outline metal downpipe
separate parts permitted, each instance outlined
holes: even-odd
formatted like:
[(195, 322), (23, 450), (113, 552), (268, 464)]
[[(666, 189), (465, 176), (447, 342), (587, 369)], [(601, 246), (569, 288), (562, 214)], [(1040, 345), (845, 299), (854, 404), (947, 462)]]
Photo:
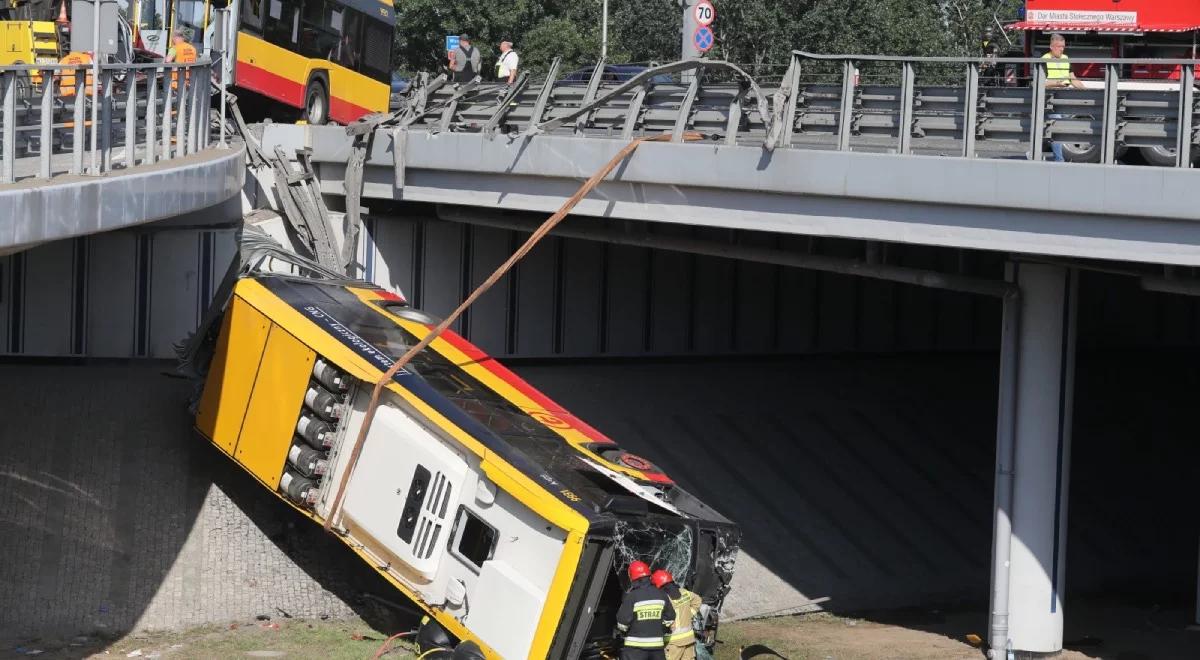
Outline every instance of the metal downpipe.
[[(1011, 514), (1014, 498), (1015, 435), (1017, 407), (1016, 393), (1021, 322), (1021, 303), (1020, 290), (1015, 286), (1002, 297), (1002, 330), (998, 397), (996, 475), (994, 495), (994, 522), (992, 556), (991, 597), (988, 658), (1005, 658), (1009, 651), (1009, 615), (1010, 561), (1012, 530)], [(1015, 282), (1018, 264), (1009, 264), (1009, 279)]]

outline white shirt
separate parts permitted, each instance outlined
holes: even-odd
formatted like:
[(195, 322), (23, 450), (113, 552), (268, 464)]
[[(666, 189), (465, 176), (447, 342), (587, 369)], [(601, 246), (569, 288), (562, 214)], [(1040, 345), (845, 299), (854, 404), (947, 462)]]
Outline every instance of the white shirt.
[(519, 67), (519, 56), (515, 50), (510, 50), (501, 55), (497, 63), (497, 77), (505, 80)]

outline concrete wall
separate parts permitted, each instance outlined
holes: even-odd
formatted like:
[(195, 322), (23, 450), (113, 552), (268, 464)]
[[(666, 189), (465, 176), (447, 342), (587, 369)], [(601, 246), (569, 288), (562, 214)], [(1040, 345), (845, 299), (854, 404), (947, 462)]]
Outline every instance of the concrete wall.
[[(732, 617), (792, 610), (807, 599), (828, 596), (827, 608), (842, 611), (955, 602), (958, 608), (979, 607), (979, 630), (984, 629), (989, 560), (996, 374), (993, 354), (945, 356), (825, 357), (761, 360), (606, 361), (517, 365), (522, 376), (631, 450), (649, 458), (744, 528), (745, 541), (725, 615)], [(297, 617), (359, 613), (379, 620), (363, 593), (398, 598), (371, 570), (191, 433), (186, 406), (192, 384), (163, 375), (169, 364), (59, 366), (40, 364), (0, 366), (0, 400), (23, 421), (0, 426), (0, 553), (0, 641), (46, 631), (82, 632), (174, 627), (278, 615), (277, 607)], [(1067, 609), (1074, 597), (1101, 589), (1128, 602), (1186, 605), (1194, 587), (1196, 527), (1190, 490), (1200, 475), (1200, 457), (1189, 403), (1200, 394), (1192, 353), (1105, 353), (1081, 356), (1069, 521)]]
[[(754, 355), (862, 352), (873, 353), (995, 350), (999, 341), (999, 304), (987, 298), (853, 277), (676, 252), (550, 237), (467, 313), (456, 329), (494, 356), (527, 358), (625, 356)], [(235, 252), (233, 227), (189, 223), (185, 220), (63, 241), (0, 258), (0, 354), (36, 356), (135, 357), (173, 358), (173, 347), (195, 327)], [(415, 306), (446, 315), (525, 239), (525, 235), (505, 230), (434, 220), (428, 207), (409, 205), (401, 213), (368, 218), (359, 256), (367, 280), (404, 293)], [(1080, 345), (1084, 348), (1194, 345), (1200, 334), (1198, 299), (1139, 291), (1132, 279), (1088, 273), (1084, 278)], [(652, 232), (862, 259), (866, 245), (859, 241), (650, 225)], [(986, 277), (1001, 277), (1003, 256), (996, 253), (888, 244), (880, 249), (887, 263)]]

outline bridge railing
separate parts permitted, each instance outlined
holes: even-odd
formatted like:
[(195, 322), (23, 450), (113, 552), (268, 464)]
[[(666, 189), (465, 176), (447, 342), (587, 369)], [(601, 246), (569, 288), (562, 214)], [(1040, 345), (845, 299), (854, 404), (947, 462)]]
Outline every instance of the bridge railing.
[[(958, 155), (972, 159), (988, 149), (1018, 144), (1029, 159), (1040, 160), (1049, 142), (1063, 143), (1074, 160), (1114, 163), (1123, 149), (1139, 148), (1150, 153), (1153, 163), (1189, 167), (1200, 143), (1200, 114), (1195, 87), (1196, 60), (1162, 59), (1071, 58), (1072, 66), (1103, 72), (1103, 78), (1080, 79), (1085, 88), (1047, 89), (1047, 62), (1040, 58), (934, 58), (812, 54), (796, 52), (791, 71), (797, 110), (793, 134), (810, 137), (826, 134), (836, 149), (845, 150), (870, 144), (886, 146), (900, 153), (911, 153), (921, 138), (941, 138), (957, 145)], [(1136, 77), (1140, 70), (1176, 70), (1178, 79), (1152, 79)], [(886, 80), (885, 84), (871, 84), (871, 78)]]
[(46, 178), (63, 174), (102, 174), (110, 171), (182, 157), (208, 147), (213, 64), (206, 60), (192, 63), (100, 64), (98, 82), (92, 64), (45, 64), (0, 66), (0, 185), (31, 177)]
[[(440, 108), (417, 123), (433, 130), (524, 132), (552, 123), (554, 132), (613, 137), (668, 131), (697, 131), (727, 143), (770, 142), (771, 146), (1042, 160), (1055, 142), (1062, 146), (1069, 160), (1114, 163), (1128, 150), (1140, 150), (1152, 164), (1189, 167), (1200, 152), (1200, 109), (1195, 88), (1195, 60), (1072, 58), (1071, 64), (1102, 73), (1103, 79), (1084, 80), (1087, 89), (1048, 89), (1046, 63), (1041, 58), (915, 58), (795, 53), (786, 67), (773, 68), (760, 84), (762, 95), (748, 93), (746, 83), (699, 69), (692, 77), (653, 75), (633, 87), (625, 80), (581, 80), (578, 72), (565, 79), (526, 80), (515, 90), (496, 85), (434, 85), (429, 91), (426, 106)], [(1146, 70), (1177, 70), (1178, 80), (1153, 80), (1137, 77)], [(615, 94), (577, 120), (579, 108)]]

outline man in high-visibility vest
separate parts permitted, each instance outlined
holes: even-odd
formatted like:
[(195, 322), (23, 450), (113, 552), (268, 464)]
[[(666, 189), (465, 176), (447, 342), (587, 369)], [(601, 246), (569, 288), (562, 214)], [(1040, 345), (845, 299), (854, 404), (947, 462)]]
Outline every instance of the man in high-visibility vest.
[[(75, 96), (77, 83), (75, 69), (63, 69), (59, 76), (59, 94), (63, 97)], [(60, 59), (60, 64), (69, 65), (90, 65), (93, 61), (89, 52), (72, 51)], [(91, 96), (93, 92), (93, 77), (90, 68), (84, 73), (85, 80), (84, 95)]]
[(168, 63), (172, 62), (185, 63), (192, 63), (197, 61), (198, 55), (196, 48), (190, 43), (186, 39), (182, 31), (176, 31), (173, 36), (173, 43), (164, 61)]
[(653, 584), (667, 595), (676, 614), (674, 626), (665, 637), (666, 644), (665, 649), (666, 660), (696, 660), (695, 646), (696, 639), (692, 624), (693, 619), (699, 611), (703, 600), (698, 595), (679, 586), (675, 582), (673, 576), (669, 571), (661, 569), (654, 571), (651, 580)]
[[(183, 64), (196, 62), (198, 58), (198, 54), (196, 49), (185, 37), (182, 31), (176, 31), (173, 36), (173, 43), (164, 61), (168, 63), (174, 62)], [(178, 71), (171, 73), (172, 83), (172, 89), (177, 89)], [(185, 73), (185, 81), (190, 80), (190, 71)]]
[[(1051, 36), (1049, 50), (1041, 58), (1045, 60), (1046, 74), (1045, 88), (1049, 90), (1070, 88), (1083, 89), (1083, 84), (1077, 79), (1072, 71), (1069, 59), (1065, 53), (1065, 36), (1056, 33)], [(1051, 147), (1055, 162), (1064, 162), (1062, 142), (1051, 142)], [(1063, 119), (1065, 115), (1054, 113), (1047, 115), (1047, 119)]]

